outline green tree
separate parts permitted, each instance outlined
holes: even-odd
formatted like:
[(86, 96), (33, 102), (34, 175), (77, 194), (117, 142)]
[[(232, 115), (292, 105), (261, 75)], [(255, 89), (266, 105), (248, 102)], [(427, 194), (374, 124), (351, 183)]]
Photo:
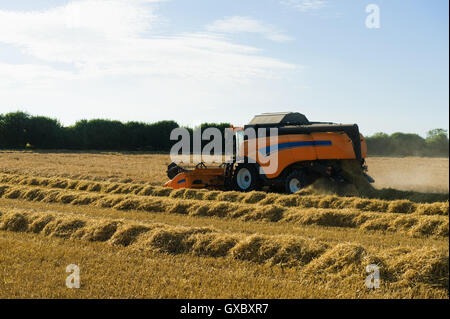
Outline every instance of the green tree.
[(0, 123), (0, 135), (2, 139), (0, 142), (3, 148), (24, 148), (28, 142), (27, 139), (27, 132), (29, 124), (30, 116), (26, 113), (18, 111), (19, 112), (8, 113), (3, 116)]
[(448, 135), (446, 130), (438, 128), (439, 129), (434, 129), (427, 132), (426, 144), (426, 148), (430, 155), (441, 156), (449, 156), (449, 140)]
[(89, 121), (85, 120), (78, 121), (69, 131), (73, 136), (68, 138), (74, 143), (75, 148), (95, 150), (118, 150), (127, 149), (124, 132), (124, 124), (118, 121), (105, 120), (101, 119), (94, 119)]
[(402, 133), (398, 132), (390, 136), (392, 143), (393, 150), (390, 151), (396, 155), (405, 156), (409, 156), (416, 155), (414, 156), (422, 155), (425, 147), (425, 141), (422, 137), (417, 134)]
[(368, 151), (368, 155), (387, 155), (392, 152), (393, 148), (392, 142), (390, 137), (388, 134), (379, 132), (380, 133), (375, 133), (374, 135), (365, 138), (367, 145)]
[(26, 131), (26, 141), (32, 145), (36, 148), (47, 149), (55, 149), (64, 147), (64, 135), (63, 128), (57, 120), (46, 117), (38, 116), (32, 116), (28, 121)]

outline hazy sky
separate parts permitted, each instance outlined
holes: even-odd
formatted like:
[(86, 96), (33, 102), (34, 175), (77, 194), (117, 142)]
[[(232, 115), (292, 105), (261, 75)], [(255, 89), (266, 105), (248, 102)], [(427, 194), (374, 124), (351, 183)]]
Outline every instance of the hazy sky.
[[(264, 112), (295, 111), (303, 113), (311, 120), (358, 123), (363, 134), (402, 131), (423, 134), (431, 128), (449, 128), (449, 33), (449, 0), (166, 0), (85, 0), (73, 1), (39, 0), (0, 1), (0, 113), (18, 110), (57, 118), (67, 125), (84, 118), (106, 118), (126, 121), (135, 120), (149, 122), (172, 119), (183, 125), (196, 125), (202, 122), (230, 122), (236, 125), (245, 124), (256, 114)], [(366, 28), (367, 4), (377, 4), (380, 10), (380, 28)]]

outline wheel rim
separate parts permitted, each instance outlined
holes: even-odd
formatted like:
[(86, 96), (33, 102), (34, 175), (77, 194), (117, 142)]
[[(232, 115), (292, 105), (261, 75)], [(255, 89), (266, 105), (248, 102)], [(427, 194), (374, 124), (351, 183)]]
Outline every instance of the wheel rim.
[(300, 180), (296, 178), (292, 178), (289, 182), (289, 189), (291, 193), (295, 193), (301, 189), (302, 188)]
[(252, 178), (250, 170), (246, 168), (241, 168), (237, 174), (236, 181), (237, 181), (237, 185), (243, 190), (248, 189), (250, 186), (252, 182)]

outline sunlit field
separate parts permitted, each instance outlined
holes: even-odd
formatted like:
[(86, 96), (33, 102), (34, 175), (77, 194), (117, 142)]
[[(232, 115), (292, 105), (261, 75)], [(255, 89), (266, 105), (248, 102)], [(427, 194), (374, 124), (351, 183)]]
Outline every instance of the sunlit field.
[[(375, 188), (391, 187), (401, 190), (431, 193), (428, 201), (420, 201), (421, 197), (388, 199), (309, 193), (289, 195), (260, 192), (243, 193), (200, 190), (174, 190), (162, 187), (167, 178), (165, 171), (170, 160), (168, 155), (151, 154), (35, 152), (2, 151), (0, 155), (0, 296), (4, 298), (325, 298), (448, 298), (449, 222), (448, 184), (449, 160), (439, 158), (368, 158), (369, 174), (376, 180)], [(66, 266), (76, 264), (80, 270), (81, 285), (79, 289), (67, 289), (66, 284)], [(367, 288), (367, 265), (377, 265), (380, 276), (380, 287)]]

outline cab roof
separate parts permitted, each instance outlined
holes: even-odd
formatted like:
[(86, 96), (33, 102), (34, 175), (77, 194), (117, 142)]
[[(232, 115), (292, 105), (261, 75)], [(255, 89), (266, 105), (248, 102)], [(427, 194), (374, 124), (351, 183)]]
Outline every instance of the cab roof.
[(262, 127), (273, 127), (293, 125), (310, 125), (310, 123), (306, 116), (300, 113), (296, 112), (280, 112), (276, 113), (264, 113), (257, 115), (245, 126), (250, 127), (255, 126)]

